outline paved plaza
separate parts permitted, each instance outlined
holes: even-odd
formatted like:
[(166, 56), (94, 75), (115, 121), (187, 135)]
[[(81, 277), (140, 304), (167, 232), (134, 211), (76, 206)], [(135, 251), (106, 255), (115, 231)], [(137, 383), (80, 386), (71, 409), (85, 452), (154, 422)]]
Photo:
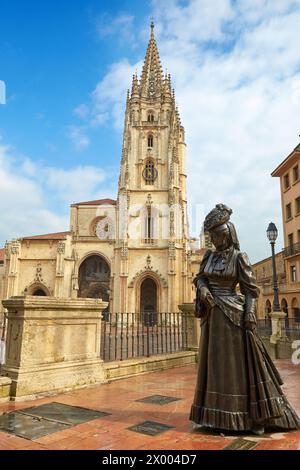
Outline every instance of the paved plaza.
[[(211, 432), (197, 428), (188, 419), (195, 387), (196, 373), (196, 366), (192, 365), (164, 371), (160, 371), (109, 383), (104, 385), (49, 397), (33, 401), (10, 403), (0, 405), (0, 427), (4, 430), (5, 426), (9, 426), (9, 432), (0, 432), (0, 450), (139, 450), (218, 450), (227, 449), (272, 450), (300, 450), (300, 430), (288, 433), (279, 432), (258, 437), (250, 434), (238, 435), (231, 433)], [(299, 414), (300, 410), (300, 366), (292, 365), (290, 361), (276, 361), (285, 383), (284, 390), (288, 398)]]

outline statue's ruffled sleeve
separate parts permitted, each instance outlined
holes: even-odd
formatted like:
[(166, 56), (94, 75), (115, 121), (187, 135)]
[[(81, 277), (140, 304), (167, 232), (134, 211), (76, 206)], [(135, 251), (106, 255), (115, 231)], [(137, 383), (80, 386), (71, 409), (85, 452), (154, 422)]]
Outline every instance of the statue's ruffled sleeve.
[(245, 296), (245, 313), (244, 317), (245, 321), (256, 322), (256, 302), (259, 295), (260, 291), (256, 283), (256, 281), (250, 262), (246, 253), (239, 253), (238, 258), (238, 279), (241, 293)]

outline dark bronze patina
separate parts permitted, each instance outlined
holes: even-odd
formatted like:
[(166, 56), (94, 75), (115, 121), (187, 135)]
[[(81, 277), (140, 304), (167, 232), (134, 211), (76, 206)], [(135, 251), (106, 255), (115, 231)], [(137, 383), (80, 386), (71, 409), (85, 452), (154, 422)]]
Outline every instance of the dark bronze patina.
[[(220, 203), (206, 216), (204, 229), (209, 232), (216, 251), (209, 250), (205, 253), (199, 272), (194, 281), (197, 291), (195, 316), (201, 319), (201, 338), (199, 348), (198, 374), (195, 395), (190, 415), (192, 421), (202, 426), (224, 430), (237, 431), (252, 431), (256, 434), (262, 434), (265, 428), (295, 429), (300, 427), (300, 420), (281, 390), (282, 380), (265, 347), (256, 330), (256, 302), (259, 292), (247, 255), (241, 252), (234, 225), (229, 221), (232, 210)], [(235, 289), (239, 286), (239, 292)]]

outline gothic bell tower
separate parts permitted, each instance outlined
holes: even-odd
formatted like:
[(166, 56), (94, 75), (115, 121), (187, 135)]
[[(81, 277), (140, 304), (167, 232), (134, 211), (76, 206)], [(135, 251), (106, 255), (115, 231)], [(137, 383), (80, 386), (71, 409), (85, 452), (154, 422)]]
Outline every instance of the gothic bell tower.
[(178, 304), (191, 300), (191, 280), (189, 276), (190, 254), (188, 248), (188, 237), (185, 156), (185, 132), (180, 120), (170, 75), (163, 74), (152, 21), (150, 38), (140, 79), (137, 74), (133, 75), (131, 93), (128, 89), (125, 117), (122, 155), (118, 191), (117, 214), (118, 237), (115, 245), (114, 292), (114, 312), (138, 312), (144, 309), (171, 312), (178, 311)]

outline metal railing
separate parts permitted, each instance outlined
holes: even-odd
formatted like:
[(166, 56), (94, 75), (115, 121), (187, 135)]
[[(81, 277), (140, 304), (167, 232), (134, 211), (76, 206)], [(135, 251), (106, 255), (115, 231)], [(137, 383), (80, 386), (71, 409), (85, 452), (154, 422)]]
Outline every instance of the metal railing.
[(283, 249), (283, 255), (284, 257), (288, 257), (298, 253), (300, 253), (300, 242), (298, 242), (296, 243), (291, 245)]
[(294, 319), (287, 318), (283, 320), (284, 322), (285, 333), (288, 338), (292, 340), (295, 340), (299, 339), (300, 341), (300, 321), (297, 321)]
[[(300, 320), (298, 321), (294, 319), (290, 318), (285, 318), (281, 320), (282, 324), (283, 334), (292, 341), (298, 339), (300, 340)], [(272, 335), (272, 327), (270, 317), (265, 319), (261, 319), (257, 320), (257, 324), (258, 332), (260, 336), (267, 337)]]
[(105, 362), (114, 361), (121, 361), (132, 358), (141, 357), (149, 357), (155, 355), (179, 352), (187, 349), (188, 337), (187, 321), (186, 317), (182, 312), (170, 313), (161, 313), (148, 312), (144, 313), (103, 313), (101, 336), (101, 357)]
[(272, 332), (272, 330), (271, 319), (267, 318), (265, 319), (258, 319), (257, 322), (257, 327), (259, 335), (264, 337), (269, 336), (271, 336)]

